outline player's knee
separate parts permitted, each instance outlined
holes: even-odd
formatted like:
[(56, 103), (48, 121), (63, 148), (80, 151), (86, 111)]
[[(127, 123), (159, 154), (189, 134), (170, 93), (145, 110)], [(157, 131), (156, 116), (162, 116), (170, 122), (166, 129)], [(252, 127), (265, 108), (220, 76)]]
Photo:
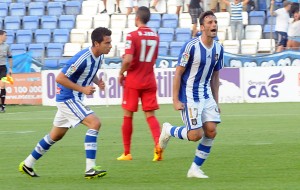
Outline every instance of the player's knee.
[(202, 134), (200, 133), (192, 133), (188, 134), (188, 137), (189, 141), (194, 141), (195, 142), (199, 141), (202, 137)]

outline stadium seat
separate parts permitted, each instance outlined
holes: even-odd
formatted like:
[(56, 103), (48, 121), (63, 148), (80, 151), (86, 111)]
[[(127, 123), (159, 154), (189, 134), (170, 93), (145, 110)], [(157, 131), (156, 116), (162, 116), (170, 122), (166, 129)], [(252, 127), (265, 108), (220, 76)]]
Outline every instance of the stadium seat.
[(192, 23), (190, 14), (188, 13), (181, 13), (179, 16), (179, 27), (184, 28), (191, 28), (192, 26), (191, 22)]
[(93, 21), (93, 17), (92, 17), (88, 15), (77, 15), (76, 20), (76, 28), (79, 29), (91, 29), (92, 27)]
[(63, 56), (73, 56), (81, 50), (81, 45), (82, 47), (81, 43), (66, 43), (64, 47), (64, 51)]
[(167, 42), (160, 42), (159, 45), (159, 53), (158, 51), (159, 56), (167, 56), (169, 51), (169, 43)]
[(127, 19), (126, 16), (122, 15), (118, 15), (114, 14), (115, 15), (111, 15), (111, 23), (114, 23), (112, 24), (111, 25), (111, 29), (114, 30), (124, 30), (122, 29), (126, 28), (127, 24), (125, 23), (127, 23)]
[(49, 58), (45, 58), (47, 59), (44, 59), (44, 64), (42, 69), (45, 70), (49, 70), (53, 69), (55, 70), (59, 68), (59, 64), (58, 59)]
[(272, 25), (270, 24), (275, 25), (276, 25), (276, 16), (272, 16), (270, 13), (270, 11), (267, 11), (267, 17), (266, 20), (267, 18), (266, 24), (268, 25)]
[(251, 11), (249, 14), (249, 24), (252, 25), (259, 25), (263, 26), (265, 24), (266, 16), (264, 11)]
[[(171, 14), (172, 13), (176, 13), (177, 5), (176, 1), (172, 1), (168, 0), (167, 3), (167, 8), (166, 6), (167, 12), (167, 13)], [(182, 11), (184, 9), (181, 9), (181, 13)]]
[(186, 42), (170, 42), (170, 56), (177, 57), (178, 57), (179, 54), (182, 47), (185, 43)]
[(245, 39), (252, 39), (256, 40), (261, 39), (262, 35), (262, 26), (260, 25), (247, 25), (245, 28)]
[(37, 16), (24, 16), (23, 19), (23, 29), (28, 29), (35, 30), (39, 28), (39, 17)]
[[(90, 29), (88, 30), (87, 31), (87, 42), (82, 43), (82, 45), (85, 43), (90, 43), (91, 45), (92, 41), (91, 36), (94, 29)], [(113, 40), (113, 39), (112, 38), (112, 40)]]
[(58, 58), (62, 56), (64, 47), (65, 46), (61, 43), (48, 43), (46, 47), (46, 53), (47, 57), (58, 57)]
[(30, 2), (28, 6), (28, 15), (37, 16), (41, 16), (45, 15), (45, 6), (43, 2)]
[(88, 15), (93, 16), (97, 14), (98, 12), (98, 6), (99, 2), (97, 1), (83, 1), (82, 3), (81, 14), (84, 15)]
[(24, 3), (27, 8), (28, 6), (31, 1), (32, 0), (16, 0), (17, 3)]
[(113, 45), (114, 44), (118, 44), (116, 43), (122, 42), (122, 31), (120, 30), (112, 30), (112, 34), (111, 37)]
[(51, 30), (49, 29), (37, 29), (35, 32), (35, 42), (38, 43), (43, 43), (45, 44), (50, 43), (51, 39)]
[(87, 48), (91, 46), (91, 43), (87, 42), (82, 44), (81, 45), (81, 49), (83, 49)]
[(176, 41), (180, 42), (179, 41), (185, 42), (191, 39), (192, 35), (191, 37), (192, 33), (190, 28), (176, 28), (175, 31)]
[[(227, 26), (221, 26), (218, 28), (218, 32), (217, 35), (220, 42), (222, 42), (227, 39), (227, 28), (231, 28)], [(240, 30), (239, 32), (241, 32)]]
[(129, 16), (128, 14), (127, 21), (127, 26), (125, 27), (130, 28), (135, 28), (136, 27), (135, 24), (135, 14), (130, 14)]
[(239, 40), (227, 40), (223, 41), (223, 43), (224, 51), (230, 53), (235, 54), (239, 54), (240, 44)]
[(27, 48), (26, 44), (11, 44), (10, 47), (11, 52), (13, 56), (15, 55), (22, 54), (27, 52)]
[(65, 14), (68, 15), (79, 15), (81, 12), (81, 2), (79, 1), (66, 1), (65, 4)]
[(160, 41), (170, 42), (173, 41), (174, 37), (174, 28), (159, 28), (158, 31), (158, 33), (160, 37)]
[(6, 16), (4, 19), (4, 29), (7, 30), (19, 30), (21, 25), (21, 20), (19, 16)]
[(25, 3), (11, 3), (9, 6), (10, 15), (13, 16), (22, 16), (26, 15), (26, 8)]
[(107, 14), (98, 14), (100, 15), (95, 15), (93, 18), (93, 28), (95, 28), (100, 27), (100, 26), (109, 28), (110, 26), (110, 16)]
[(150, 19), (147, 24), (147, 26), (151, 28), (155, 28), (157, 29), (161, 27), (161, 15), (157, 13), (153, 13), (152, 15), (151, 13)]
[(128, 33), (133, 31), (137, 29), (135, 28), (125, 28), (123, 31), (122, 37), (123, 36), (122, 42), (125, 42), (126, 40), (126, 36), (127, 38)]
[(59, 28), (64, 29), (69, 29), (69, 30), (74, 28), (75, 26), (75, 16), (73, 15), (61, 15), (60, 17), (59, 15), (58, 22)]
[(34, 0), (35, 2), (39, 2), (44, 4), (45, 7), (48, 2), (48, 0)]
[(69, 59), (64, 58), (60, 58), (58, 61), (59, 67), (61, 68), (65, 66), (69, 60)]
[(164, 13), (166, 14), (163, 14), (162, 18), (162, 22), (161, 27), (168, 28), (177, 28), (178, 26), (178, 15), (174, 13), (175, 14), (170, 14)]
[(69, 42), (69, 30), (67, 29), (54, 29), (53, 34), (53, 42), (56, 43), (65, 43)]
[(118, 57), (122, 57), (125, 53), (125, 43), (124, 42), (122, 43), (118, 43), (116, 46), (116, 56)]
[(226, 27), (230, 25), (230, 13), (228, 12), (216, 12), (215, 15), (218, 21), (218, 26), (226, 26)]
[(42, 43), (31, 43), (33, 44), (29, 44), (28, 47), (28, 51), (32, 53), (32, 57), (36, 58), (40, 58), (43, 59), (44, 57), (45, 49), (45, 45)]
[(273, 53), (275, 50), (275, 40), (273, 39), (260, 39), (258, 42), (258, 53)]
[(277, 36), (275, 30), (275, 26), (274, 24), (271, 28), (271, 25), (264, 25), (263, 32), (263, 38), (266, 39), (277, 39)]
[(243, 21), (243, 25), (245, 25), (243, 26), (248, 25), (248, 12), (244, 11), (242, 13)]
[(9, 8), (7, 3), (1, 3), (0, 1), (0, 17), (4, 17), (9, 15), (8, 14)]
[(16, 33), (16, 42), (19, 43), (23, 43), (28, 44), (32, 43), (33, 35), (32, 30), (17, 30)]
[(6, 31), (6, 35), (7, 39), (6, 37), (6, 42), (7, 44), (11, 44), (15, 42), (15, 31), (13, 30), (4, 30)]
[(57, 28), (57, 26), (58, 20), (56, 16), (42, 16), (41, 19), (41, 28), (44, 29), (50, 29), (52, 30)]
[(63, 3), (61, 2), (51, 2), (50, 0), (47, 4), (47, 11), (48, 15), (55, 16), (59, 16), (63, 14)]
[(252, 55), (258, 54), (257, 53), (257, 45), (258, 47), (257, 41), (252, 39), (250, 40), (244, 39), (246, 40), (241, 40), (241, 54)]
[(70, 33), (70, 42), (73, 43), (83, 43), (87, 42), (87, 30), (81, 29), (72, 29)]

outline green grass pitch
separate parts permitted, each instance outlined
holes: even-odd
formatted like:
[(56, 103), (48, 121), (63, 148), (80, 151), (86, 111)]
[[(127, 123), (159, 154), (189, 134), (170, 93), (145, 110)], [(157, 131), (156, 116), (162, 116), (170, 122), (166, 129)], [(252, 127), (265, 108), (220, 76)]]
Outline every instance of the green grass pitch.
[[(185, 141), (172, 138), (164, 154), (164, 160), (160, 162), (152, 162), (154, 145), (143, 112), (136, 113), (134, 119), (134, 130), (132, 142), (133, 161), (117, 161), (116, 159), (122, 152), (121, 124), (122, 120), (122, 111), (120, 106), (92, 106), (92, 108), (101, 119), (102, 123), (98, 144), (97, 164), (108, 171), (107, 176), (98, 179), (88, 180), (84, 179), (85, 159), (84, 145), (83, 145), (86, 127), (82, 125), (69, 131), (64, 139), (54, 145), (36, 164), (37, 173), (42, 177), (38, 178), (30, 178), (18, 172), (18, 165), (32, 150), (38, 141), (51, 129), (56, 107), (34, 106), (8, 106), (6, 113), (0, 114), (0, 190), (87, 190), (91, 189), (114, 190), (169, 190), (189, 190), (193, 189), (210, 190), (293, 190), (300, 189), (300, 103), (262, 103), (258, 104), (221, 104), (222, 122), (218, 127), (218, 134), (210, 155), (202, 168), (210, 179), (190, 179), (186, 178), (187, 171), (193, 159), (197, 143)], [(161, 124), (167, 121), (173, 124), (181, 125), (182, 123), (179, 112), (174, 111), (172, 105), (161, 105), (161, 109), (156, 113)]]

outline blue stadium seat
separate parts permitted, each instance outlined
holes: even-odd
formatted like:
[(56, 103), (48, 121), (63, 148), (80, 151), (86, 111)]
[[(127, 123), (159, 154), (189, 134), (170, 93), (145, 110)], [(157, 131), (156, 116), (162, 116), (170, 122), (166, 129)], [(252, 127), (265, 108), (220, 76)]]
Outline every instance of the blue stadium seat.
[(37, 29), (35, 32), (35, 42), (38, 43), (43, 43), (45, 44), (50, 43), (51, 39), (51, 30), (49, 29)]
[(8, 16), (8, 9), (9, 11), (8, 4), (6, 3), (0, 3), (0, 17), (3, 17)]
[(29, 44), (28, 47), (28, 51), (32, 53), (32, 57), (37, 58), (44, 58), (45, 49), (45, 45), (42, 43), (31, 43), (33, 44)]
[(266, 24), (270, 25), (273, 24), (271, 25), (276, 25), (276, 16), (272, 16), (270, 13), (270, 11), (267, 11), (267, 19)]
[(13, 16), (22, 16), (26, 15), (26, 7), (25, 3), (11, 3), (9, 6), (10, 15)]
[(25, 53), (27, 52), (27, 48), (26, 44), (12, 44), (11, 43), (10, 48), (12, 55), (16, 55)]
[(32, 0), (16, 0), (17, 3), (25, 3), (25, 6), (28, 7), (28, 6), (31, 1)]
[(177, 28), (178, 26), (178, 15), (176, 14), (165, 14), (167, 13), (163, 14), (162, 18), (162, 22), (161, 27), (167, 28), (165, 27), (173, 28)]
[(249, 14), (249, 24), (252, 25), (259, 25), (263, 26), (265, 24), (266, 16), (264, 11), (251, 11)]
[(61, 68), (65, 66), (69, 60), (70, 59), (64, 59), (60, 58), (58, 61), (59, 67)]
[(1, 3), (6, 3), (8, 5), (14, 2), (12, 1), (14, 0), (0, 0)]
[(170, 56), (178, 57), (179, 54), (182, 47), (185, 43), (186, 42), (171, 42), (170, 45)]
[(168, 42), (164, 42), (160, 41), (159, 46), (159, 56), (167, 56), (168, 55), (169, 47), (169, 43)]
[(56, 16), (42, 16), (41, 19), (41, 28), (46, 29), (55, 29), (57, 28), (57, 24), (58, 20)]
[(65, 4), (65, 14), (68, 15), (79, 15), (81, 12), (81, 2), (79, 1), (66, 1)]
[(58, 20), (58, 22), (59, 28), (68, 29), (73, 29), (75, 26), (75, 16), (73, 15), (61, 15)]
[(6, 38), (7, 36), (6, 41), (7, 44), (11, 44), (14, 43), (15, 39), (15, 31), (13, 30), (5, 30), (6, 32)]
[(155, 28), (157, 29), (161, 27), (161, 15), (157, 13), (153, 13), (152, 15), (151, 13), (150, 19), (147, 24), (147, 26), (151, 28)]
[(0, 30), (4, 29), (3, 28), (3, 20), (0, 16)]
[(6, 16), (4, 19), (4, 29), (9, 30), (16, 30), (20, 29), (21, 24), (21, 20), (19, 16)]
[(59, 66), (58, 59), (52, 58), (46, 58), (44, 61), (44, 65), (42, 69), (44, 70), (48, 70), (55, 69), (55, 70), (59, 68)]
[(19, 43), (23, 43), (27, 44), (32, 43), (33, 35), (32, 30), (17, 30), (16, 33), (16, 42)]
[(190, 28), (176, 28), (175, 31), (176, 41), (185, 42), (191, 39), (192, 35), (192, 32)]
[(39, 17), (37, 16), (24, 16), (23, 19), (23, 29), (28, 29), (35, 30), (39, 28)]
[(61, 43), (48, 43), (46, 52), (47, 52), (46, 55), (48, 57), (61, 57), (63, 53), (63, 44)]
[(46, 6), (49, 1), (47, 0), (33, 0), (36, 2), (43, 3), (44, 6), (46, 7)]
[(28, 15), (39, 16), (43, 16), (45, 13), (45, 6), (43, 2), (30, 2), (28, 6)]
[(47, 7), (48, 15), (54, 16), (58, 16), (62, 15), (63, 11), (63, 3), (61, 2), (51, 2), (51, 1), (47, 3)]
[(275, 32), (275, 25), (272, 25), (272, 28), (271, 25), (264, 25), (263, 32), (263, 38), (266, 39), (270, 39), (271, 37), (271, 31), (272, 33), (272, 39), (277, 39), (277, 36)]
[(174, 28), (159, 28), (158, 31), (158, 33), (160, 37), (160, 41), (169, 42), (173, 41), (174, 37)]
[(70, 33), (68, 29), (54, 29), (53, 34), (53, 42), (56, 43), (65, 43), (69, 42), (69, 37)]

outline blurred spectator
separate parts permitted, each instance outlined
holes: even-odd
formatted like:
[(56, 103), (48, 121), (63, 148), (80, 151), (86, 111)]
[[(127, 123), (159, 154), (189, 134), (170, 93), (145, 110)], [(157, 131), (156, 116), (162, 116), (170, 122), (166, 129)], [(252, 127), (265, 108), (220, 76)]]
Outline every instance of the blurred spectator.
[(244, 3), (244, 10), (248, 12), (248, 13), (255, 10), (256, 8), (256, 2), (252, 0), (250, 0), (246, 3)]
[(223, 1), (222, 3), (222, 0), (211, 0), (210, 3), (210, 7), (211, 11), (216, 12), (218, 9), (218, 4), (219, 6), (220, 11), (225, 12), (226, 12), (226, 5)]
[(243, 6), (247, 5), (247, 4), (249, 0), (245, 0), (241, 2), (240, 0), (235, 0), (232, 2), (231, 2), (227, 0), (222, 0), (225, 4), (229, 6), (231, 10), (231, 19), (230, 23), (232, 36), (232, 40), (236, 40), (236, 35), (238, 40), (240, 41), (242, 39), (243, 23), (243, 19), (242, 14), (243, 10)]
[(158, 12), (157, 11), (156, 7), (159, 1), (160, 0), (154, 0), (152, 6), (151, 4), (150, 10), (154, 12)]
[[(180, 15), (181, 7), (183, 7), (185, 2), (188, 0), (176, 0), (176, 7), (177, 5), (176, 14), (179, 16)], [(189, 3), (186, 3), (188, 6), (189, 8)]]
[(198, 18), (199, 20), (200, 15), (203, 11), (200, 5), (201, 0), (191, 0), (189, 6), (189, 12), (191, 16), (192, 24), (192, 36), (195, 37), (198, 31), (197, 28)]
[(299, 49), (300, 45), (300, 15), (299, 10), (297, 11), (295, 11), (293, 15), (293, 20), (290, 24), (288, 30), (288, 37), (287, 48), (290, 49)]
[[(104, 8), (104, 10), (99, 13), (107, 13), (107, 0), (103, 0)], [(116, 0), (117, 6), (116, 11), (117, 13), (121, 13), (120, 6), (120, 0)]]
[(278, 37), (278, 41), (277, 44), (278, 46), (276, 52), (281, 52), (286, 47), (287, 43), (288, 35), (287, 35), (289, 24), (290, 17), (289, 12), (291, 9), (291, 2), (287, 1), (284, 1), (283, 4), (283, 8), (280, 8), (275, 11), (273, 10), (274, 8), (274, 0), (271, 0), (270, 12), (272, 16), (276, 16), (276, 20), (275, 31)]
[(127, 16), (133, 12), (133, 8), (136, 12), (138, 8), (138, 0), (124, 0), (124, 5), (127, 9), (126, 16)]

